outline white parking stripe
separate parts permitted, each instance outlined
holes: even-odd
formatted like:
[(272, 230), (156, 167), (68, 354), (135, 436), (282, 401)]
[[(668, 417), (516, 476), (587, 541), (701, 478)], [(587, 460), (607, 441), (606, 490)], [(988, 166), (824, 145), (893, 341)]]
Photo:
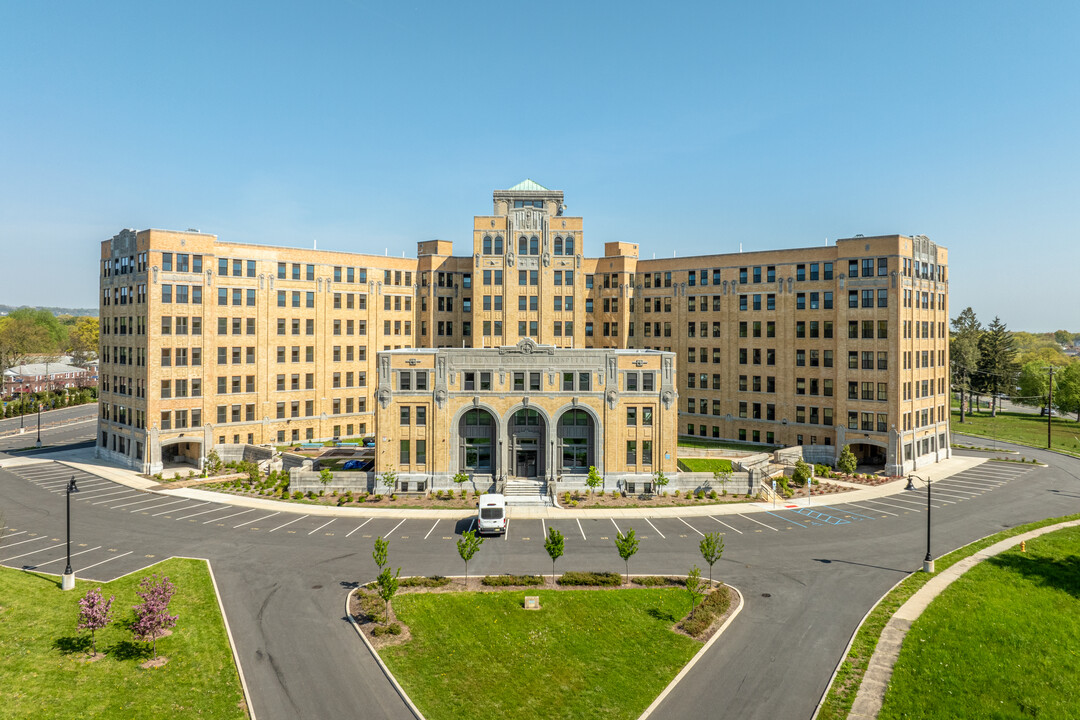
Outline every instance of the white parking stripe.
[[(91, 503), (93, 505), (98, 505), (107, 503), (115, 501), (115, 499), (123, 499), (121, 498), (111, 498), (113, 499), (99, 501)], [(142, 493), (137, 491), (121, 491), (125, 493), (128, 498), (134, 495), (142, 495)]]
[(575, 518), (577, 519), (575, 519), (578, 525), (580, 531), (582, 535), (583, 541), (587, 539), (581, 525), (580, 520), (580, 519)]
[(192, 514), (177, 518), (175, 520), (182, 520), (218, 511), (230, 509), (230, 506), (224, 506), (222, 507), (218, 507)]
[(254, 510), (253, 508), (244, 511), (218, 518), (213, 518), (207, 521), (203, 522), (203, 524), (207, 524), (220, 521), (252, 512)]
[(503, 536), (504, 541), (508, 541), (509, 535), (510, 519), (506, 517), (505, 522)]
[(653, 529), (662, 539), (666, 539), (666, 538), (658, 528), (647, 518), (643, 518), (647, 520), (646, 521)]
[(962, 500), (970, 499), (984, 493), (978, 492), (964, 491), (938, 488), (934, 490), (934, 495), (936, 500), (938, 495), (943, 495), (946, 497), (958, 498)]
[(869, 512), (883, 513), (884, 514), (899, 517), (899, 514), (873, 508), (868, 508), (852, 503), (844, 503), (844, 506), (857, 508), (865, 510)]
[(898, 505), (876, 500), (868, 499), (860, 501), (861, 502), (868, 503), (878, 505), (878, 504), (883, 505), (897, 509), (901, 509), (910, 512), (920, 512), (922, 508), (920, 507), (913, 507), (905, 505)]
[(439, 520), (436, 520), (436, 521), (429, 530), (427, 534), (423, 537), (425, 541), (438, 524)]
[(350, 536), (365, 525), (370, 522), (373, 518), (369, 518), (362, 523), (347, 534), (345, 537), (349, 537)]
[(388, 536), (398, 529), (405, 521), (405, 519), (403, 519), (393, 528), (385, 535)]
[(123, 493), (129, 492), (130, 490), (126, 488), (117, 490), (114, 485), (113, 487), (98, 490), (87, 494), (80, 493), (76, 495), (75, 500), (88, 500), (91, 498), (97, 499)]
[(133, 551), (129, 551), (122, 554), (111, 557), (107, 559), (86, 567), (78, 569), (75, 574), (80, 574), (90, 569), (106, 563), (126, 556), (132, 554)]
[(59, 544), (45, 548), (43, 548), (22, 554), (22, 555), (13, 556), (0, 560), (0, 562), (5, 562), (41, 552), (65, 546), (65, 543), (59, 543)]
[(1005, 482), (997, 482), (985, 480), (962, 480), (955, 478), (951, 478), (941, 482), (950, 484), (954, 484), (963, 487), (967, 487), (985, 489), (993, 489), (1008, 484)]
[(750, 517), (742, 514), (736, 514), (740, 517), (763, 526), (771, 530), (776, 531), (780, 531), (778, 529), (761, 522)]
[(546, 539), (548, 534), (547, 532), (546, 523), (544, 519), (543, 518), (541, 519), (542, 525), (542, 534)]
[(156, 505), (146, 508), (141, 508), (131, 511), (129, 511), (133, 513), (138, 512), (146, 512), (146, 511), (163, 507), (174, 505), (181, 503), (188, 502), (188, 499), (181, 499), (168, 502), (160, 505)]
[(173, 510), (168, 510), (153, 514), (152, 517), (159, 516), (166, 513), (179, 511), (191, 509), (195, 507), (205, 506), (203, 505), (209, 504), (209, 500), (204, 502), (195, 504), (196, 505), (191, 505), (185, 508), (180, 508)]
[(309, 515), (305, 515), (294, 519), (270, 530), (268, 532), (272, 533), (273, 532), (305, 518)]
[(314, 533), (331, 524), (337, 518), (333, 519), (332, 519), (326, 523), (314, 529), (308, 533), (309, 536)]
[[(892, 501), (904, 503), (904, 506), (909, 506), (921, 509), (926, 507), (926, 504), (925, 500), (918, 500), (901, 497), (894, 495), (888, 496)], [(931, 503), (931, 507), (940, 507), (938, 506)]]
[[(103, 486), (110, 487), (115, 487), (115, 484), (107, 480), (103, 480), (99, 482), (87, 483), (77, 483), (78, 492), (80, 493), (90, 488)], [(66, 492), (66, 483), (64, 483), (57, 489), (51, 490), (51, 492), (55, 493)]]
[(20, 531), (16, 532), (10, 533), (6, 535), (3, 535), (0, 539), (5, 540), (6, 540), (11, 537), (25, 533), (27, 531)]
[[(40, 563), (35, 564), (34, 569), (39, 568), (49, 564), (67, 559), (67, 555), (62, 555), (61, 557)], [(73, 557), (99, 549), (102, 546), (96, 546), (96, 547), (70, 554)]]
[(611, 520), (616, 529), (617, 533), (621, 534), (621, 531), (618, 526), (615, 522), (614, 518), (611, 518)]
[(235, 526), (233, 529), (235, 529), (257, 522), (261, 521), (280, 514), (280, 512), (275, 512), (268, 515), (252, 520), (250, 520)]
[(704, 533), (703, 533), (695, 527), (691, 525), (684, 520), (680, 517), (678, 519), (693, 530), (700, 535), (704, 537)]
[(736, 528), (725, 523), (717, 518), (713, 516), (709, 516), (717, 522), (721, 524), (739, 534), (745, 534)]
[(14, 543), (6, 546), (9, 547), (13, 547), (21, 544), (33, 542), (42, 540), (46, 539), (46, 535), (24, 540)]
[[(162, 496), (154, 495), (147, 499), (136, 501), (126, 503), (109, 507), (109, 509), (118, 509), (136, 505), (140, 505), (153, 502), (157, 502)], [(143, 493), (139, 493), (144, 495)]]

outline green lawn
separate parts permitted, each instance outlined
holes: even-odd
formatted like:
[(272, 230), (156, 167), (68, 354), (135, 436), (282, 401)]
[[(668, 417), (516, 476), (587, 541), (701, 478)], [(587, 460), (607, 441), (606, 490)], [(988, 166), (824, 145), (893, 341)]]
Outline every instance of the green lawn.
[(525, 592), (418, 594), (400, 596), (393, 601), (397, 617), (411, 628), (411, 642), (382, 650), (381, 656), (421, 711), (429, 720), (475, 718), (553, 719), (558, 718), (637, 718), (701, 647), (700, 643), (668, 630), (689, 611), (689, 597), (683, 589), (631, 589), (614, 591), (539, 591), (541, 611), (522, 610)]
[[(78, 582), (74, 591), (60, 591), (57, 578), (0, 567), (0, 686), (3, 690), (2, 718), (47, 718), (246, 718), (241, 687), (205, 561), (172, 559), (150, 569), (106, 584)], [(145, 660), (142, 643), (134, 643), (126, 625), (139, 598), (133, 593), (140, 579), (152, 573), (167, 575), (177, 588), (169, 609), (179, 618), (171, 636), (157, 641), (158, 654), (170, 658), (166, 666), (145, 670), (138, 666)], [(114, 624), (97, 633), (97, 649), (107, 657), (92, 663), (82, 662), (86, 654), (76, 632), (79, 599), (89, 590), (100, 586), (105, 597), (114, 596)]]
[(713, 472), (718, 470), (722, 472), (732, 472), (732, 463), (730, 459), (710, 458), (680, 458), (678, 462), (679, 469), (688, 472)]
[[(952, 410), (951, 432), (977, 436), (989, 439), (1026, 445), (1045, 449), (1047, 445), (1047, 417), (1025, 413), (999, 412), (997, 418), (992, 418), (988, 412), (983, 412), (966, 415), (964, 425), (959, 424), (959, 410)], [(1080, 424), (1073, 419), (1055, 416), (1052, 420), (1052, 437), (1054, 450), (1080, 456)]]
[(965, 717), (992, 718), (1030, 718), (1070, 720), (1080, 717), (1080, 693), (1075, 682), (1080, 673), (1080, 528), (1068, 528), (1029, 541), (1026, 554), (1018, 548), (988, 559), (971, 569), (934, 600), (914, 624), (904, 641), (879, 718), (886, 720), (917, 717), (929, 720)]
[(678, 447), (706, 448), (730, 450), (743, 452), (768, 453), (780, 445), (769, 445), (745, 443), (729, 440), (710, 439), (701, 437), (679, 436), (678, 441)]

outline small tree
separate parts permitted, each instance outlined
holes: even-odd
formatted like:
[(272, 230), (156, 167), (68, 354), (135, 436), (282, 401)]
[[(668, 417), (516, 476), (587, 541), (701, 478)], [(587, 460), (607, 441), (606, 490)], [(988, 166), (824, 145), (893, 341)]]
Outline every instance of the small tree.
[(469, 476), (463, 471), (460, 471), (452, 477), (452, 481), (458, 485), (459, 491), (463, 486), (463, 484), (469, 480)]
[(397, 473), (391, 467), (381, 474), (379, 478), (380, 484), (384, 486), (388, 494), (392, 494), (393, 491), (396, 485), (397, 477)]
[(553, 568), (552, 578), (555, 583), (555, 564), (557, 559), (563, 555), (564, 551), (564, 538), (561, 532), (553, 527), (551, 527), (545, 540), (544, 547), (552, 560)]
[(792, 478), (795, 485), (800, 486), (808, 484), (812, 478), (813, 474), (812, 468), (801, 458), (796, 463)]
[(386, 567), (380, 573), (376, 581), (376, 588), (378, 596), (384, 601), (384, 609), (385, 623), (389, 625), (389, 612), (390, 602), (396, 593), (399, 587), (399, 580), (401, 568), (398, 568), (396, 574), (392, 574), (390, 568)]
[(709, 583), (711, 588), (712, 582), (712, 566), (721, 558), (724, 548), (724, 541), (722, 533), (717, 532), (706, 534), (699, 544), (699, 548), (704, 560), (709, 564)]
[(663, 490), (664, 486), (665, 488), (669, 482), (669, 479), (667, 478), (662, 470), (658, 470), (655, 474), (654, 479), (655, 484), (658, 489), (658, 493)]
[(167, 629), (175, 626), (178, 616), (168, 615), (168, 605), (176, 589), (167, 577), (159, 578), (156, 574), (142, 579), (136, 594), (144, 601), (134, 607), (135, 619), (130, 628), (137, 640), (152, 643), (152, 655), (156, 660), (156, 639), (164, 635)]
[(221, 473), (222, 466), (222, 462), (219, 454), (214, 449), (207, 453), (204, 463), (204, 468), (208, 476), (213, 476)]
[(727, 495), (726, 484), (730, 481), (733, 474), (731, 470), (715, 469), (713, 473), (714, 480), (721, 486), (722, 494), (726, 496)]
[(626, 571), (626, 583), (629, 584), (629, 576), (628, 565), (629, 559), (638, 551), (639, 542), (635, 535), (634, 529), (630, 528), (625, 535), (619, 530), (615, 541), (620, 557), (624, 560)]
[(379, 536), (374, 540), (374, 549), (372, 556), (376, 564), (381, 572), (387, 565), (387, 561), (388, 541)]
[(845, 445), (842, 449), (837, 465), (838, 468), (847, 475), (852, 475), (856, 472), (857, 466), (857, 459), (850, 449), (850, 445)]
[(685, 583), (685, 587), (690, 597), (692, 605), (690, 618), (693, 618), (698, 603), (704, 598), (706, 591), (699, 569), (695, 564), (688, 574)]
[(77, 630), (89, 630), (91, 634), (91, 652), (96, 655), (96, 641), (95, 634), (96, 630), (105, 628), (112, 620), (112, 606), (115, 596), (110, 596), (109, 600), (104, 600), (100, 587), (89, 591), (79, 602), (80, 610), (78, 619)]
[(483, 542), (483, 538), (475, 531), (469, 530), (464, 533), (461, 539), (457, 541), (457, 546), (459, 553), (465, 564), (465, 582), (467, 587), (468, 575), (468, 564), (480, 547)]
[(319, 477), (320, 481), (324, 488), (328, 486), (331, 481), (332, 481), (334, 476), (332, 471), (328, 468), (322, 468), (319, 473)]
[(595, 466), (590, 466), (588, 474), (585, 481), (591, 491), (595, 491), (599, 487), (605, 482)]

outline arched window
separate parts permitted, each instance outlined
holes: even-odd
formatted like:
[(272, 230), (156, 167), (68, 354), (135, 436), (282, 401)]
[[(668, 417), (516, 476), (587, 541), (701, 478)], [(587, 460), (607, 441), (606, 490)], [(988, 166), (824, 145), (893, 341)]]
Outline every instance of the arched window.
[(503, 255), (503, 238), (500, 236), (496, 236), (494, 242), (494, 255)]
[(533, 235), (529, 242), (529, 254), (534, 255), (539, 255), (539, 241), (537, 237)]
[(559, 450), (562, 471), (566, 473), (586, 473), (591, 464), (595, 464), (594, 455), (594, 426), (591, 416), (583, 410), (569, 410), (560, 417), (557, 429)]
[(539, 426), (539, 413), (534, 410), (523, 409), (516, 412), (513, 417), (513, 424), (517, 426)]
[(528, 248), (528, 239), (524, 236), (519, 237), (518, 250), (518, 255), (526, 255)]
[(489, 236), (485, 236), (483, 239), (483, 244), (482, 253), (489, 256), (492, 252), (492, 238)]
[(492, 451), (494, 444), (494, 433), (495, 427), (491, 414), (485, 410), (475, 409), (466, 412), (461, 418), (459, 430), (459, 434), (461, 441), (461, 466), (464, 471), (476, 473), (492, 473)]
[(573, 237), (568, 237), (565, 239), (564, 254), (569, 255), (575, 254), (575, 242)]
[(563, 255), (563, 241), (561, 237), (555, 237), (553, 245), (553, 255)]

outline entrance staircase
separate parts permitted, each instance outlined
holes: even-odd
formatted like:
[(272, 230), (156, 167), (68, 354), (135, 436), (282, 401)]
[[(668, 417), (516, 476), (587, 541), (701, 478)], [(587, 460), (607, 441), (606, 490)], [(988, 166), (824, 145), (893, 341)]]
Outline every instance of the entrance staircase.
[(551, 500), (546, 493), (547, 488), (545, 480), (515, 478), (506, 480), (503, 492), (507, 505), (516, 506), (533, 506), (537, 507), (552, 506)]

